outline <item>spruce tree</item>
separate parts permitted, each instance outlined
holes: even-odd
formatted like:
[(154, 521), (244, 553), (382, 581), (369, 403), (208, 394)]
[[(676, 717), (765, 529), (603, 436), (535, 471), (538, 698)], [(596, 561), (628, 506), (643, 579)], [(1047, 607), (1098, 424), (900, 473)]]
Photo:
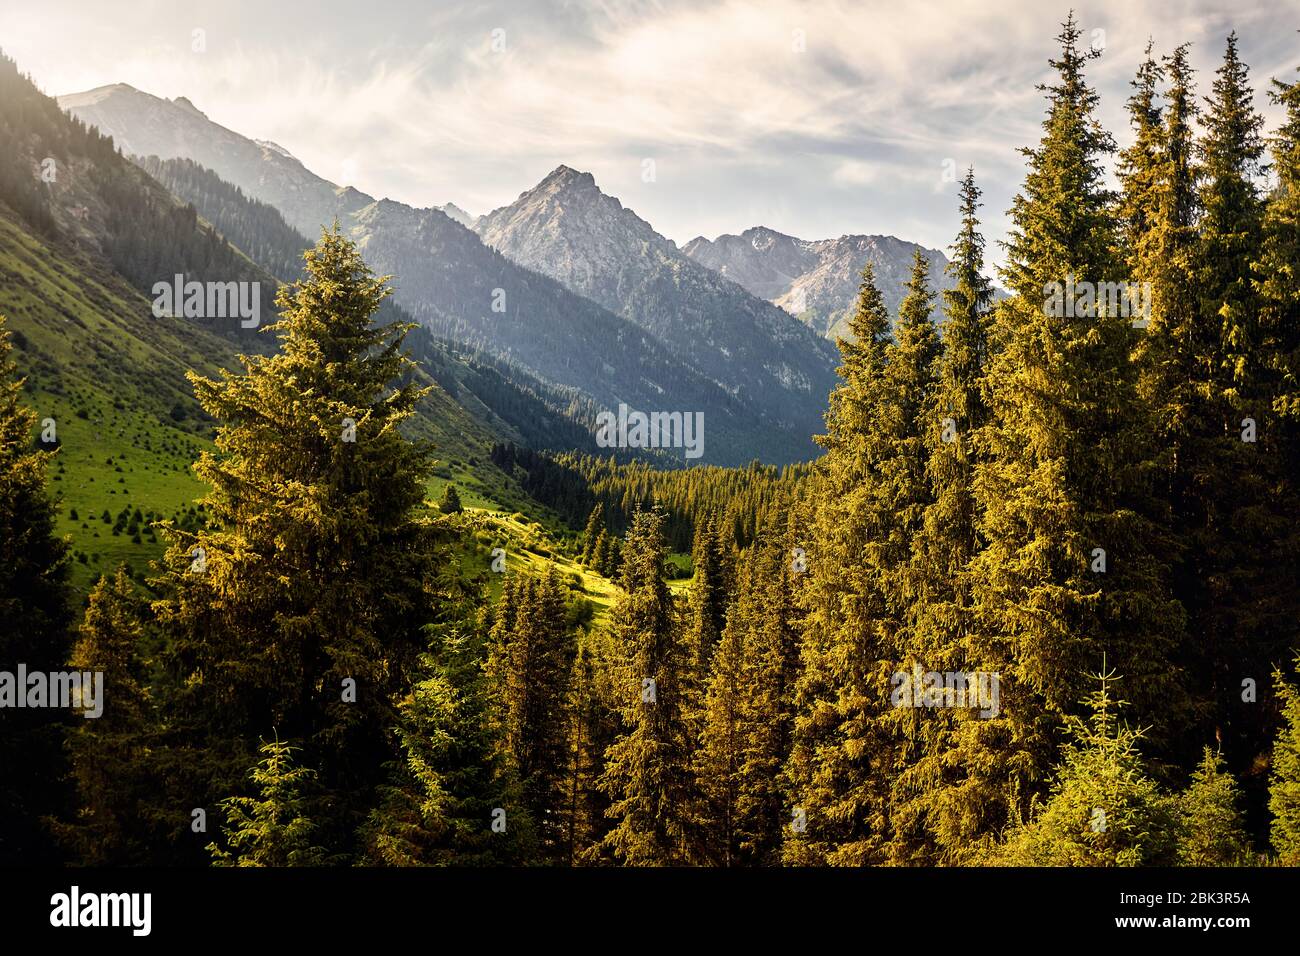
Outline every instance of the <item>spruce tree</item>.
[(1164, 71), (1153, 55), (1153, 43), (1148, 41), (1144, 59), (1131, 86), (1134, 91), (1127, 104), (1135, 141), (1119, 155), (1118, 174), (1123, 187), (1118, 210), (1121, 250), (1132, 274), (1144, 276), (1156, 264), (1164, 235), (1162, 228), (1167, 196), (1167, 174), (1166, 136), (1158, 90)]
[[(1268, 579), (1256, 582), (1257, 596), (1271, 600), (1274, 639), (1261, 644), (1259, 658), (1281, 659), (1294, 650), (1294, 624), (1287, 626), (1300, 602), (1300, 575), (1296, 575), (1294, 555), (1300, 552), (1300, 525), (1294, 520), (1300, 503), (1300, 82), (1273, 81), (1270, 98), (1284, 110), (1284, 120), (1269, 142), (1277, 181), (1264, 213), (1262, 246), (1255, 267), (1255, 287), (1261, 299), (1259, 326), (1265, 393), (1272, 405), (1273, 435), (1266, 445), (1269, 480), (1267, 499), (1269, 559), (1256, 555), (1257, 564), (1266, 564)], [(1257, 734), (1263, 729), (1257, 719), (1251, 728)]]
[(559, 828), (566, 758), (567, 704), (575, 646), (566, 621), (566, 594), (552, 565), (545, 578), (522, 581), (503, 591), (502, 604), (507, 605), (492, 630), (486, 668), (501, 753), (519, 779), (523, 804), (541, 830), (541, 837), (554, 854), (564, 845), (564, 834)]
[(1181, 627), (1181, 610), (1170, 595), (1156, 518), (1161, 513), (1146, 481), (1149, 436), (1130, 358), (1135, 336), (1130, 317), (1091, 294), (1122, 279), (1102, 162), (1115, 148), (1095, 117), (1098, 98), (1083, 72), (1099, 51), (1079, 48), (1081, 31), (1070, 16), (1060, 33), (1055, 83), (1044, 87), (1049, 104), (1039, 145), (1023, 151), (1030, 167), (1014, 204), (1004, 280), (1013, 295), (995, 310), (993, 337), (1000, 347), (989, 368), (991, 420), (980, 436), (988, 456), (976, 466), (975, 486), (980, 535), (988, 542), (971, 567), (978, 623), (967, 656), (969, 669), (999, 675), (1000, 711), (963, 737), (960, 761), (980, 774), (964, 794), (971, 814), (993, 829), (1045, 784), (1062, 722), (1083, 696), (1082, 680), (1107, 657), (1128, 679), (1139, 721), (1153, 725), (1153, 744), (1166, 745), (1182, 721), (1180, 676), (1167, 664)]
[(600, 569), (604, 576), (613, 580), (619, 579), (622, 573), (623, 559), (623, 542), (619, 537), (611, 535), (608, 540), (608, 548)]
[[(1271, 832), (1271, 843), (1279, 862), (1286, 866), (1300, 866), (1300, 693), (1295, 686), (1285, 681), (1280, 671), (1274, 671), (1274, 683), (1282, 706), (1281, 713), (1282, 723), (1273, 746), (1270, 773), (1269, 809), (1272, 815)], [(1295, 668), (1300, 674), (1300, 660)]]
[(1115, 679), (1112, 673), (1101, 678), (1101, 688), (1089, 696), (1090, 719), (1069, 718), (1070, 742), (1066, 745), (1046, 802), (1032, 806), (1028, 821), (1016, 820), (1004, 845), (992, 851), (990, 863), (1017, 866), (1131, 866), (1174, 865), (1178, 852), (1177, 802), (1161, 791), (1147, 769), (1138, 748), (1142, 733), (1120, 722), (1114, 712), (1126, 705), (1111, 699), (1108, 684)]
[(225, 815), (224, 847), (214, 841), (208, 847), (215, 866), (270, 867), (318, 866), (330, 862), (327, 852), (314, 843), (317, 826), (305, 813), (305, 792), (316, 778), (313, 771), (297, 764), (295, 755), (300, 749), (278, 739), (263, 743), (260, 749), (261, 758), (250, 772), (249, 777), (256, 790), (256, 796), (232, 796), (219, 804)]
[(566, 712), (568, 719), (563, 806), (561, 816), (567, 864), (574, 865), (589, 861), (589, 851), (601, 841), (607, 831), (605, 814), (609, 804), (597, 785), (603, 771), (605, 750), (614, 741), (617, 729), (616, 716), (606, 701), (607, 662), (602, 654), (601, 635), (586, 634), (579, 642), (569, 683), (570, 691)]
[[(916, 647), (920, 639), (909, 619), (914, 615), (923, 588), (912, 564), (914, 542), (933, 497), (926, 470), (932, 445), (944, 428), (935, 404), (940, 343), (931, 315), (934, 296), (929, 287), (928, 262), (917, 249), (899, 313), (896, 344), (888, 349), (885, 387), (887, 394), (886, 438), (888, 450), (877, 484), (887, 518), (887, 535), (874, 558), (885, 594), (890, 638), (886, 646), (892, 674), (910, 671), (919, 660)], [(932, 713), (910, 708), (889, 708), (882, 717), (891, 738), (893, 803), (909, 790), (900, 773), (912, 760), (919, 723)], [(891, 811), (889, 861), (910, 862), (921, 839), (919, 821)]]
[(893, 524), (887, 552), (880, 561), (890, 581), (891, 612), (901, 621), (902, 602), (910, 597), (904, 573), (912, 542), (932, 497), (926, 471), (930, 447), (942, 430), (935, 405), (938, 361), (941, 353), (941, 343), (932, 318), (934, 294), (929, 285), (929, 264), (918, 248), (914, 253), (912, 270), (900, 308), (896, 342), (887, 351), (886, 387), (888, 395), (889, 454), (883, 470), (884, 492), (893, 506)]
[(603, 527), (598, 533), (595, 542), (592, 547), (592, 551), (589, 562), (593, 569), (604, 576), (608, 577), (612, 554), (612, 545), (613, 537)]
[(445, 488), (438, 504), (439, 510), (444, 514), (454, 514), (463, 511), (463, 507), (458, 493), (454, 485), (449, 483)]
[(590, 514), (582, 536), (582, 544), (581, 559), (584, 563), (592, 564), (600, 534), (605, 528), (603, 505), (595, 505)]
[(1241, 865), (1249, 859), (1249, 843), (1244, 831), (1238, 806), (1240, 799), (1236, 782), (1224, 768), (1223, 758), (1218, 752), (1206, 747), (1202, 761), (1192, 778), (1190, 786), (1179, 796), (1178, 805), (1180, 838), (1178, 852), (1180, 864), (1188, 866), (1226, 866)]
[(615, 859), (626, 865), (677, 865), (687, 862), (693, 799), (690, 769), (693, 749), (687, 712), (691, 697), (691, 658), (671, 595), (663, 578), (665, 512), (657, 507), (636, 512), (625, 544), (622, 577), (623, 594), (611, 611), (613, 635), (623, 657), (620, 685), (620, 709), (624, 731), (606, 752), (606, 766), (600, 785), (610, 799), (609, 817), (616, 822), (602, 842)]
[(225, 372), (216, 380), (190, 374), (198, 400), (217, 421), (216, 453), (204, 453), (194, 469), (212, 488), (203, 500), (211, 527), (193, 533), (165, 524), (171, 545), (164, 559), (158, 619), (174, 638), (168, 664), (176, 691), (168, 707), (178, 740), (188, 745), (216, 738), (222, 747), (201, 748), (203, 765), (229, 758), (212, 772), (229, 779), (232, 767), (244, 763), (256, 737), (274, 729), (302, 743), (331, 801), (320, 823), (342, 845), (363, 816), (379, 766), (389, 753), (384, 734), (395, 721), (392, 700), (406, 685), (424, 641), (420, 628), (433, 617), (437, 553), (434, 528), (424, 514), (424, 491), (431, 468), (431, 452), (399, 432), (425, 390), (413, 384), (401, 345), (408, 325), (371, 326), (371, 318), (392, 290), (365, 265), (353, 244), (335, 229), (305, 255), (305, 278), (279, 291), (280, 320), (272, 326), (281, 347), (273, 356), (243, 356), (244, 375)]
[(700, 744), (694, 769), (701, 797), (699, 845), (703, 861), (720, 866), (779, 865), (784, 830), (791, 821), (783, 786), (783, 768), (790, 754), (794, 715), (794, 686), (798, 665), (798, 622), (789, 541), (779, 528), (768, 526), (738, 558), (725, 626), (709, 667), (699, 719)]
[(102, 576), (91, 592), (77, 642), (67, 663), (70, 670), (103, 673), (104, 712), (95, 719), (78, 721), (69, 731), (65, 743), (70, 771), (77, 788), (77, 812), (71, 821), (55, 821), (52, 828), (81, 865), (137, 865), (150, 862), (150, 843), (159, 837), (149, 827), (153, 797), (148, 756), (153, 717), (145, 684), (146, 662), (142, 656), (145, 608), (123, 566), (119, 567), (114, 577)]
[(745, 642), (746, 714), (750, 729), (745, 765), (741, 767), (741, 788), (737, 811), (741, 819), (741, 849), (750, 865), (777, 866), (781, 861), (781, 844), (794, 823), (785, 768), (793, 748), (796, 683), (800, 674), (801, 590), (805, 574), (797, 568), (793, 555), (798, 530), (805, 522), (800, 510), (794, 510), (782, 520), (775, 514), (750, 551), (750, 561), (755, 562), (750, 613), (740, 619), (749, 629)]
[(1171, 371), (1149, 391), (1168, 428), (1172, 457), (1170, 487), (1182, 558), (1177, 570), (1178, 595), (1189, 616), (1188, 638), (1178, 662), (1192, 678), (1192, 698), (1202, 717), (1192, 741), (1221, 736), (1228, 751), (1246, 762), (1257, 756), (1265, 724), (1264, 714), (1239, 707), (1242, 678), (1260, 679), (1286, 650), (1291, 632), (1287, 608), (1297, 592), (1284, 547), (1279, 547), (1291, 524), (1276, 493), (1285, 452), (1283, 433), (1273, 415), (1267, 368), (1270, 363), (1259, 322), (1263, 303), (1255, 286), (1252, 263), (1259, 258), (1265, 206), (1258, 180), (1263, 171), (1262, 119), (1255, 110), (1246, 66), (1240, 59), (1235, 35), (1230, 36), (1204, 111), (1203, 134), (1197, 144), (1200, 218), (1186, 311), (1195, 325), (1165, 349)]
[(1285, 83), (1274, 79), (1270, 93), (1271, 100), (1284, 111), (1284, 120), (1270, 142), (1277, 187), (1269, 199), (1265, 212), (1263, 246), (1255, 270), (1257, 288), (1263, 300), (1260, 334), (1267, 353), (1273, 357), (1274, 406), (1288, 428), (1286, 435), (1279, 443), (1289, 456), (1286, 469), (1288, 480), (1294, 485), (1300, 472), (1300, 452), (1294, 440), (1300, 415), (1300, 82)]
[[(1188, 47), (1185, 43), (1164, 59), (1161, 70), (1145, 63), (1134, 84), (1136, 92), (1129, 105), (1136, 141), (1125, 153), (1119, 171), (1123, 190), (1120, 206), (1129, 281), (1149, 284), (1151, 292), (1146, 334), (1139, 336), (1135, 352), (1140, 372), (1139, 392), (1151, 411), (1164, 495), (1172, 509), (1182, 510), (1186, 493), (1183, 464), (1191, 447), (1200, 437), (1205, 391), (1196, 385), (1212, 364), (1205, 356), (1208, 341), (1197, 313), (1195, 275), (1199, 241), (1197, 229), (1200, 214), (1199, 169), (1195, 162), (1194, 123), (1197, 115), (1193, 71), (1188, 60)], [(1153, 101), (1154, 83), (1163, 75), (1169, 83), (1160, 106)]]
[(727, 600), (725, 572), (717, 522), (712, 516), (698, 521), (692, 552), (692, 563), (694, 574), (689, 593), (689, 623), (688, 642), (693, 652), (697, 683), (702, 687), (708, 676), (712, 652), (720, 639), (725, 625)]
[[(55, 533), (55, 510), (45, 488), (45, 468), (55, 453), (39, 449), (35, 442), (37, 415), (22, 404), (23, 383), (11, 358), (10, 334), (0, 316), (0, 622), (0, 669), (12, 671), (21, 663), (31, 672), (60, 670), (68, 651), (69, 597), (67, 585), (68, 547)], [(32, 863), (52, 859), (48, 836), (38, 820), (61, 801), (62, 758), (60, 740), (61, 715), (53, 709), (0, 707), (0, 768), (22, 768), (22, 772), (5, 771), (0, 777), (0, 864)]]
[[(747, 696), (754, 689), (746, 684), (746, 631), (743, 621), (737, 619), (728, 621), (706, 664), (707, 670), (700, 715), (700, 743), (695, 762), (695, 775), (700, 797), (701, 834), (698, 841), (705, 859), (718, 866), (730, 867), (742, 864), (741, 844), (743, 823), (739, 811), (743, 771), (749, 748), (750, 715), (746, 713)], [(753, 584), (752, 577), (743, 584), (752, 602)], [(732, 618), (739, 618), (739, 608), (733, 604)]]
[(443, 620), (428, 629), (429, 642), (408, 694), (399, 702), (396, 730), (398, 758), (388, 765), (388, 778), (378, 789), (379, 800), (361, 829), (362, 859), (366, 864), (392, 866), (481, 866), (531, 863), (537, 855), (536, 831), (530, 814), (523, 805), (516, 771), (502, 757), (492, 720), (481, 649), (467, 634), (472, 625), (470, 615), (456, 611), (442, 614)]
[(1251, 263), (1258, 251), (1264, 206), (1258, 180), (1264, 169), (1263, 118), (1255, 111), (1247, 66), (1239, 57), (1236, 32), (1228, 36), (1224, 56), (1206, 103), (1205, 132), (1198, 145), (1202, 164), (1201, 203), (1204, 211), (1197, 275), (1201, 291), (1200, 307), (1209, 330), (1217, 334), (1218, 355), (1213, 373), (1234, 408), (1251, 410), (1259, 340), (1256, 319), (1258, 304), (1251, 282)]
[[(990, 322), (991, 286), (984, 274), (984, 240), (979, 230), (980, 191), (970, 170), (960, 186), (961, 229), (953, 246), (948, 270), (956, 285), (944, 293), (944, 345), (939, 361), (932, 422), (928, 431), (926, 473), (931, 498), (915, 538), (911, 569), (912, 599), (906, 656), (937, 672), (965, 672), (973, 623), (970, 563), (984, 544), (979, 534), (973, 483), (975, 464), (982, 459), (978, 439), (990, 416), (986, 377), (992, 349)], [(979, 802), (968, 797), (967, 790), (978, 788), (978, 769), (950, 758), (960, 747), (956, 736), (978, 734), (980, 717), (962, 711), (932, 710), (909, 728), (913, 743), (895, 787), (895, 830), (912, 835), (905, 854), (912, 859), (934, 862), (943, 848), (968, 847), (985, 824)]]
[(880, 722), (889, 696), (888, 649), (894, 640), (878, 559), (892, 519), (880, 490), (880, 473), (891, 454), (885, 426), (891, 415), (886, 380), (888, 351), (891, 343), (889, 317), (869, 263), (864, 267), (857, 305), (849, 325), (850, 338), (839, 340), (841, 385), (831, 394), (826, 434), (817, 439), (827, 451), (819, 466), (814, 494), (818, 501), (807, 549), (806, 610), (794, 736), (787, 768), (792, 825), (786, 834), (782, 859), (793, 865), (862, 865), (880, 861), (886, 837), (890, 753)]

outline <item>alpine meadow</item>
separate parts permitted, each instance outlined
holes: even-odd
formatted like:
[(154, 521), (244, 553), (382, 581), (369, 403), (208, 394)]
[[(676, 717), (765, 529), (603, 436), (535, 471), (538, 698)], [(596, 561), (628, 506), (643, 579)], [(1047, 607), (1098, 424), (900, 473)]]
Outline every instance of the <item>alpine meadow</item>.
[[(324, 910), (367, 890), (347, 874), (401, 868), (550, 869), (580, 923), (590, 870), (628, 867), (762, 870), (775, 907), (852, 869), (880, 906), (972, 868), (988, 876), (976, 905), (1092, 915), (1098, 926), (1250, 927), (1270, 914), (1255, 891), (1300, 864), (1300, 12), (1285, 2), (1143, 4), (825, 3), (378, 3), (363, 17), (334, 5), (57, 3), (0, 17), (0, 868), (63, 895), (21, 919), (44, 926), (160, 926), (182, 903), (110, 912), (100, 889), (232, 893), (232, 921), (292, 884), (194, 881), (213, 868), (303, 868), (342, 892)], [(1054, 895), (1052, 868), (1120, 869), (1090, 896)], [(412, 879), (413, 901), (451, 887)], [(667, 879), (607, 893), (671, 892)]]

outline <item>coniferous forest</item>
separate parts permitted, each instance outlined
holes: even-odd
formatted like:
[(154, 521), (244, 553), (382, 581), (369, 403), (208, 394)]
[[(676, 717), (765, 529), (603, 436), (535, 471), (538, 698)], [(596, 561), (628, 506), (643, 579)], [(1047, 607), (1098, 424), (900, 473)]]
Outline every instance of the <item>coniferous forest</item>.
[[(125, 160), (110, 139), (65, 116), (0, 101), (0, 131), (59, 139), (100, 177), (110, 224), (100, 261), (60, 233), (59, 199), (19, 156), (0, 149), (0, 214), (58, 253), (124, 302), (185, 265), (154, 268), (157, 256), (204, 256), (277, 277), (275, 307), (256, 348), (217, 333), (190, 364), (173, 419), (192, 423), (185, 464), (200, 487), (195, 510), (118, 518), (159, 543), (151, 558), (93, 567), (85, 535), (109, 534), (110, 512), (64, 515), (81, 456), (74, 440), (45, 441), (42, 404), (55, 362), (11, 316), (0, 341), (0, 670), (102, 672), (101, 716), (16, 702), (29, 688), (0, 685), (0, 864), (108, 867), (1274, 867), (1300, 864), (1300, 80), (1255, 77), (1229, 34), (1213, 76), (1193, 71), (1187, 45), (1150, 45), (1132, 77), (1127, 129), (1105, 129), (1091, 75), (1100, 56), (1072, 14), (1052, 41), (1037, 140), (1027, 143), (999, 266), (986, 237), (982, 179), (962, 171), (943, 273), (917, 250), (902, 290), (889, 288), (870, 263), (861, 271), (815, 458), (731, 467), (582, 446), (598, 405), (502, 361), (471, 366), (391, 303), (403, 277), (376, 270), (344, 222), (305, 240), (272, 209), (190, 160)], [(486, 420), (479, 452), (446, 454), (437, 425), (455, 403)], [(490, 469), (514, 497), (493, 497), (476, 477)], [(1253, 104), (1262, 92), (1284, 119), (1270, 127)], [(1105, 291), (1142, 288), (1145, 308)], [(131, 192), (146, 173), (167, 191)], [(30, 281), (5, 258), (4, 283)], [(63, 286), (45, 305), (70, 310)]]

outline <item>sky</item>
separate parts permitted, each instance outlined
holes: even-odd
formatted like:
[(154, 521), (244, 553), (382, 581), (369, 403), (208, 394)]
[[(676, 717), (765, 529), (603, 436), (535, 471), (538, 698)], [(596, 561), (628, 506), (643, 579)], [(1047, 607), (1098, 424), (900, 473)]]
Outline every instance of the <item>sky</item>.
[[(47, 93), (58, 96), (120, 81), (163, 97), (186, 96), (213, 120), (249, 137), (274, 140), (324, 178), (419, 207), (453, 202), (476, 215), (510, 202), (561, 163), (594, 174), (597, 183), (677, 243), (763, 225), (810, 241), (853, 233), (884, 233), (944, 249), (957, 231), (955, 172), (972, 164), (985, 195), (986, 234), (995, 241), (1005, 236), (1007, 210), (1024, 174), (1019, 148), (1037, 142), (1045, 101), (1035, 85), (1047, 80), (1066, 1), (773, 0), (748, 4), (734, 0), (443, 2), (436, 0), (160, 2), (156, 0), (0, 0), (0, 46)], [(1190, 41), (1201, 93), (1207, 93), (1228, 32), (1235, 29), (1257, 90), (1257, 106), (1273, 126), (1280, 114), (1264, 95), (1270, 78), (1300, 78), (1300, 3), (1295, 0), (1099, 0), (1074, 5), (1086, 43), (1104, 51), (1088, 73), (1102, 96), (1100, 117), (1122, 146), (1129, 140), (1124, 101), (1149, 38), (1159, 54)]]

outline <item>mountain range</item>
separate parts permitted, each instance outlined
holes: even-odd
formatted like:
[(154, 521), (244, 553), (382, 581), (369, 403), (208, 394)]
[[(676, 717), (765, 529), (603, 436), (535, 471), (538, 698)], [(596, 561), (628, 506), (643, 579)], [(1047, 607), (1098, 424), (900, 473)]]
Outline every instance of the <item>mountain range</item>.
[[(790, 317), (728, 282), (731, 296), (747, 303), (769, 323), (735, 330), (732, 315), (710, 315), (706, 305), (693, 308), (694, 325), (672, 341), (659, 337), (639, 313), (636, 321), (485, 245), (477, 234), (438, 208), (419, 209), (328, 182), (277, 146), (245, 137), (214, 123), (185, 99), (165, 100), (120, 84), (60, 98), (60, 104), (75, 116), (113, 136), (123, 151), (141, 156), (191, 159), (254, 198), (278, 209), (290, 225), (308, 237), (337, 219), (375, 270), (395, 276), (396, 302), (438, 336), (468, 345), (518, 367), (547, 385), (571, 391), (597, 408), (614, 409), (621, 403), (644, 410), (703, 411), (708, 425), (705, 460), (718, 464), (739, 464), (756, 458), (781, 462), (807, 459), (816, 453), (809, 436), (819, 430), (827, 394), (834, 381), (835, 356)], [(761, 394), (727, 368), (726, 348), (734, 355), (743, 349), (753, 368), (769, 367), (768, 381), (786, 383), (775, 393)], [(690, 270), (719, 284), (723, 281), (683, 258)]]
[(944, 271), (948, 263), (943, 253), (887, 235), (847, 235), (834, 239), (807, 241), (759, 225), (738, 235), (726, 234), (711, 241), (701, 236), (691, 240), (681, 250), (688, 257), (793, 314), (817, 333), (831, 339), (848, 336), (847, 323), (853, 313), (863, 268), (869, 261), (874, 266), (876, 282), (892, 315), (896, 318), (904, 293), (903, 286), (910, 274), (914, 252), (919, 250), (930, 263), (931, 286), (936, 290), (951, 288), (954, 282)]
[(592, 175), (562, 165), (512, 203), (480, 217), (473, 226), (483, 241), (510, 259), (557, 279), (570, 289), (640, 325), (668, 347), (671, 352), (772, 421), (791, 426), (818, 421), (835, 380), (836, 349), (781, 310), (687, 256), (620, 201), (600, 191)]

